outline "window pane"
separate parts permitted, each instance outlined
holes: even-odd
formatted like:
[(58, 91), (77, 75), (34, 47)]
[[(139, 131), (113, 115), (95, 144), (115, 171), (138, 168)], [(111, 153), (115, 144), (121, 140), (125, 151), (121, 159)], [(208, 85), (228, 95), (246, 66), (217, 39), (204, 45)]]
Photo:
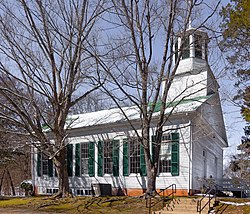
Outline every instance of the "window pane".
[(130, 155), (130, 173), (139, 173), (140, 171), (140, 144), (137, 139), (130, 139), (129, 143)]
[(48, 157), (46, 155), (42, 154), (42, 175), (48, 175)]
[(108, 141), (105, 141), (104, 144), (104, 173), (107, 174), (112, 174), (113, 165), (112, 164), (112, 148), (113, 150), (112, 142)]
[(171, 172), (171, 139), (169, 134), (167, 134), (162, 136), (162, 141), (160, 153), (159, 158), (159, 171), (160, 173), (165, 172)]
[(89, 143), (82, 143), (81, 146), (81, 174), (84, 175), (88, 174), (88, 159), (89, 159), (88, 155)]

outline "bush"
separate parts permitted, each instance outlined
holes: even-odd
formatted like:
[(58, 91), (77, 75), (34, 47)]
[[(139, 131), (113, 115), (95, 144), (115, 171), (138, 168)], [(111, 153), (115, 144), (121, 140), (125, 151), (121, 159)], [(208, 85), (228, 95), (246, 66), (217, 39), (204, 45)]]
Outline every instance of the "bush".
[(25, 196), (32, 195), (33, 190), (33, 186), (31, 181), (29, 180), (26, 180), (22, 181), (20, 186), (23, 190), (24, 188), (25, 194)]

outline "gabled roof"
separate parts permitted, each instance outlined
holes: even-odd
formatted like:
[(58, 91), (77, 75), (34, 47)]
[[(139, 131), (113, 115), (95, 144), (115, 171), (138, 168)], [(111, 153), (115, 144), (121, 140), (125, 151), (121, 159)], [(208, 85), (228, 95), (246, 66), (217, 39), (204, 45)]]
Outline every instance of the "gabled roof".
[[(135, 106), (129, 107), (123, 107), (122, 109), (116, 108), (88, 113), (73, 115), (68, 117), (67, 128), (70, 129), (88, 127), (92, 126), (109, 124), (128, 121), (127, 120), (123, 113), (124, 112), (129, 120), (136, 120), (140, 119), (140, 112), (139, 108)], [(198, 97), (184, 100), (180, 101), (176, 101), (169, 103), (166, 109), (165, 113), (168, 114), (172, 111), (172, 114), (183, 113), (193, 112), (210, 98), (212, 96), (204, 96), (202, 97)], [(160, 109), (161, 103), (157, 103), (157, 104), (154, 110), (154, 116), (159, 115), (159, 111)]]

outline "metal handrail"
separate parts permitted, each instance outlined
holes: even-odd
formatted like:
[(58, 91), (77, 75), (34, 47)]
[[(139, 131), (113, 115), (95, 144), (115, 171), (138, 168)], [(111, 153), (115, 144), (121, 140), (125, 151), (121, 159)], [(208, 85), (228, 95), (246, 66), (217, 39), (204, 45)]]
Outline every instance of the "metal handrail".
[[(173, 200), (174, 196), (174, 195), (176, 192), (176, 184), (173, 184), (169, 185), (169, 186), (165, 188), (160, 190), (160, 192), (156, 192), (156, 195), (151, 195), (147, 196), (146, 201), (146, 208), (149, 208), (149, 214), (151, 214), (151, 208), (155, 206), (157, 204), (161, 202), (162, 202), (162, 208), (163, 208), (165, 204), (164, 203), (164, 202), (166, 198), (170, 198), (170, 200)], [(161, 196), (160, 199), (157, 199), (159, 200), (153, 203), (152, 202), (152, 198), (155, 198), (157, 196)], [(169, 194), (165, 196), (165, 191), (171, 188), (172, 191)], [(162, 192), (162, 196), (161, 194)]]
[[(201, 214), (202, 210), (208, 205), (209, 207), (209, 211), (211, 207), (211, 201), (214, 197), (216, 202), (216, 185), (215, 188), (211, 188), (201, 199), (197, 201), (197, 212), (199, 212), (199, 214)], [(208, 196), (209, 198), (209, 199), (203, 206), (203, 208), (201, 205), (204, 198)], [(215, 194), (211, 196), (211, 192), (214, 191), (215, 189)]]

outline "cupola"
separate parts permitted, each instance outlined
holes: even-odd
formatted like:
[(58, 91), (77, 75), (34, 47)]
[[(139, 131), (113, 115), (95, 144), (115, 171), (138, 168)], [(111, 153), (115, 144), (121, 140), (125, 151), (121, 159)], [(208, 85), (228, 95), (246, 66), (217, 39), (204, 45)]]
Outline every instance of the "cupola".
[[(216, 92), (218, 88), (218, 84), (208, 64), (208, 44), (209, 40), (206, 32), (190, 27), (185, 33), (181, 33), (177, 36), (174, 47), (174, 63), (176, 64), (177, 57), (180, 56), (180, 60), (173, 80), (168, 94), (168, 102), (185, 99), (190, 99), (207, 96), (212, 94)], [(162, 80), (163, 88), (166, 80)]]
[(204, 69), (205, 66), (206, 68), (207, 62), (207, 54), (208, 56), (207, 49), (209, 40), (206, 32), (193, 28), (189, 28), (185, 33), (185, 35), (181, 34), (177, 36), (176, 41), (174, 47), (174, 59), (175, 63), (176, 63), (178, 56), (181, 55), (181, 57), (179, 65), (177, 70), (177, 74), (180, 73), (191, 72), (199, 72), (200, 69)]

